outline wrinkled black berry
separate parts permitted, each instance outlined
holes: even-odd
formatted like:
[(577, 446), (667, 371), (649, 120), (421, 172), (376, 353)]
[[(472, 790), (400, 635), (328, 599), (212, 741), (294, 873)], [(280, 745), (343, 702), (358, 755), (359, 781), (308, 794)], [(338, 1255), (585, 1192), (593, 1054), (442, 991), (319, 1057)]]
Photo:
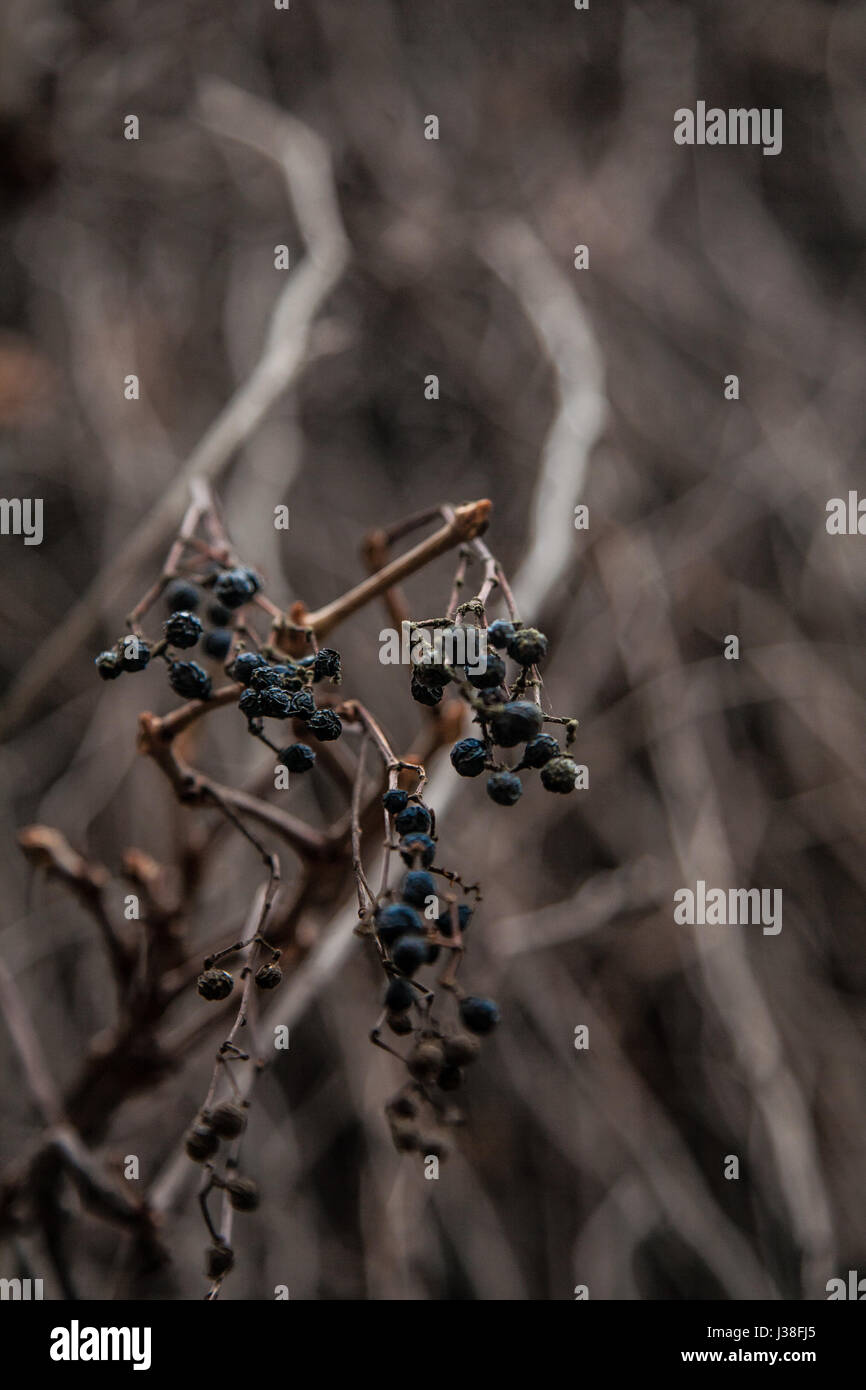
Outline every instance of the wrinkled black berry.
[(518, 628), (509, 642), (507, 650), (510, 657), (522, 666), (532, 666), (543, 660), (547, 653), (548, 645), (546, 636), (535, 628)]
[(206, 700), (210, 697), (212, 685), (210, 677), (196, 662), (171, 662), (169, 669), (169, 683), (174, 691), (183, 698)]
[(231, 993), (234, 985), (233, 977), (227, 971), (218, 969), (208, 969), (200, 974), (197, 981), (197, 991), (204, 998), (211, 1001), (226, 999)]
[(408, 803), (408, 792), (402, 789), (396, 788), (391, 788), (384, 793), (382, 799), (383, 805), (386, 811), (390, 814), (396, 814), (405, 809)]
[(229, 610), (235, 610), (252, 599), (260, 586), (252, 572), (241, 567), (222, 573), (215, 582), (213, 592), (219, 603)]
[(236, 681), (248, 686), (253, 671), (260, 666), (267, 664), (258, 653), (247, 651), (239, 654), (232, 663), (231, 674)]
[(500, 746), (511, 747), (534, 738), (541, 732), (543, 721), (542, 711), (536, 704), (525, 701), (514, 701), (506, 704), (502, 712), (491, 717), (491, 728), (494, 741)]
[(339, 717), (334, 711), (327, 709), (320, 709), (306, 721), (306, 728), (318, 741), (331, 741), (339, 738), (342, 732), (342, 723)]
[(146, 668), (150, 659), (150, 648), (144, 640), (136, 636), (127, 636), (122, 639), (120, 659), (121, 665), (125, 672), (137, 672)]
[(460, 776), (471, 777), (480, 775), (484, 771), (487, 758), (487, 754), (483, 743), (475, 738), (468, 737), (458, 741), (451, 749), (450, 758), (453, 766)]
[(261, 717), (262, 713), (261, 698), (260, 692), (250, 687), (246, 687), (241, 693), (238, 703), (240, 710), (250, 719)]
[(513, 806), (522, 794), (522, 784), (519, 777), (515, 773), (508, 771), (499, 771), (492, 774), (487, 780), (486, 789), (491, 799), (499, 805)]
[(271, 687), (281, 687), (281, 671), (265, 662), (261, 662), (251, 670), (249, 677), (249, 685), (259, 692)]
[(308, 720), (315, 712), (316, 707), (312, 694), (307, 690), (299, 690), (291, 696), (290, 712), (293, 717), (303, 720)]
[(171, 645), (183, 649), (195, 646), (203, 632), (203, 627), (199, 618), (192, 612), (181, 610), (172, 612), (164, 624), (165, 637)]
[(541, 734), (528, 742), (523, 754), (523, 762), (527, 767), (538, 768), (542, 767), (553, 758), (559, 756), (560, 750), (557, 740), (549, 734)]
[(94, 662), (100, 677), (104, 680), (112, 680), (118, 678), (123, 672), (123, 666), (117, 653), (111, 649), (102, 652), (96, 657)]
[(316, 653), (313, 665), (313, 681), (318, 682), (327, 678), (338, 683), (341, 677), (341, 660), (340, 653), (333, 649), (323, 648)]
[(541, 770), (541, 780), (543, 785), (547, 790), (563, 794), (569, 793), (575, 789), (575, 779), (577, 775), (577, 766), (571, 758), (566, 756), (559, 756), (550, 760)]
[(278, 762), (287, 768), (290, 773), (302, 773), (313, 767), (317, 755), (308, 745), (299, 742), (285, 748), (279, 753)]
[(416, 832), (425, 833), (429, 831), (431, 824), (430, 812), (420, 804), (411, 804), (398, 814), (395, 820), (395, 828), (398, 834), (403, 836)]
[(257, 988), (268, 990), (276, 988), (281, 983), (282, 977), (282, 972), (278, 964), (272, 962), (259, 968), (254, 977)]
[(499, 650), (506, 649), (515, 632), (514, 623), (498, 620), (491, 624), (487, 631), (488, 641), (492, 646)]
[(504, 660), (494, 652), (488, 652), (485, 659), (478, 664), (484, 668), (477, 670), (471, 667), (467, 667), (467, 677), (470, 684), (479, 689), (495, 689), (504, 683), (506, 670)]
[(288, 717), (290, 710), (290, 695), (280, 687), (267, 687), (259, 692), (261, 711), (264, 716), (282, 719)]
[(470, 1032), (481, 1035), (489, 1033), (499, 1021), (500, 1015), (498, 1006), (492, 999), (474, 996), (468, 996), (461, 1001), (459, 1007), (460, 1016), (464, 1025)]
[(410, 694), (415, 701), (425, 706), (432, 707), (440, 703), (443, 697), (444, 691), (442, 686), (437, 684), (425, 685), (413, 671), (410, 687)]

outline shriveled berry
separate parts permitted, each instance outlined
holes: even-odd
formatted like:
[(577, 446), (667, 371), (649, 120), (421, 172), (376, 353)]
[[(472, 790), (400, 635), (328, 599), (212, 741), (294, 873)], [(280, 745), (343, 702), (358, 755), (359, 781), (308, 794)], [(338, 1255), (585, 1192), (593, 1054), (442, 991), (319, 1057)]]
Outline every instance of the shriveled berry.
[(171, 645), (183, 649), (194, 647), (203, 633), (203, 626), (200, 620), (194, 613), (182, 610), (172, 612), (164, 624), (164, 633), (167, 640)]
[(494, 740), (499, 746), (512, 747), (535, 738), (541, 731), (543, 723), (543, 715), (541, 709), (533, 703), (526, 701), (513, 701), (505, 704), (501, 713), (493, 715), (491, 719), (491, 727)]
[(230, 1205), (239, 1212), (250, 1212), (256, 1210), (260, 1202), (260, 1196), (258, 1186), (252, 1179), (238, 1176), (231, 1179), (225, 1185)]
[(497, 1004), (490, 998), (475, 996), (468, 996), (460, 1001), (459, 1010), (461, 1019), (465, 1027), (472, 1033), (483, 1035), (491, 1032), (500, 1019), (500, 1013)]
[(213, 1132), (221, 1138), (232, 1139), (242, 1133), (246, 1125), (246, 1115), (241, 1107), (229, 1101), (222, 1101), (208, 1113), (207, 1119)]
[(258, 988), (270, 990), (276, 988), (281, 983), (282, 977), (282, 972), (279, 966), (275, 963), (269, 963), (259, 968), (255, 975), (255, 983)]
[(402, 836), (417, 832), (425, 833), (429, 831), (431, 824), (431, 817), (429, 811), (422, 805), (414, 803), (398, 814), (395, 820), (395, 828), (398, 834)]
[(260, 586), (252, 572), (243, 568), (236, 568), (220, 574), (215, 583), (213, 591), (216, 598), (225, 608), (233, 611), (252, 599)]
[(430, 1038), (418, 1043), (408, 1058), (407, 1064), (409, 1072), (418, 1081), (432, 1080), (437, 1074), (444, 1063), (444, 1054), (441, 1044), (435, 1039)]
[(558, 741), (549, 734), (541, 734), (526, 744), (523, 755), (523, 762), (527, 767), (538, 768), (542, 767), (553, 758), (558, 756), (560, 752)]
[(232, 663), (231, 674), (236, 681), (249, 686), (252, 673), (255, 669), (267, 664), (257, 652), (247, 651), (239, 654)]
[(213, 1001), (225, 999), (231, 994), (234, 984), (233, 977), (227, 971), (219, 969), (208, 969), (200, 974), (197, 981), (197, 991), (203, 998)]
[(213, 629), (206, 634), (203, 645), (205, 653), (212, 658), (219, 660), (225, 660), (231, 648), (233, 637), (232, 630), (223, 627)]
[(288, 693), (279, 687), (267, 687), (259, 693), (260, 703), (262, 715), (269, 717), (283, 719), (288, 717), (290, 710), (290, 697)]
[(412, 868), (418, 860), (425, 867), (429, 867), (434, 861), (436, 849), (435, 843), (429, 835), (422, 833), (413, 833), (400, 841), (400, 852), (404, 862)]
[(266, 662), (261, 662), (250, 671), (249, 682), (250, 687), (260, 692), (268, 688), (281, 687), (280, 671)]
[(184, 1139), (184, 1147), (188, 1156), (196, 1162), (204, 1162), (219, 1150), (219, 1136), (209, 1124), (197, 1123), (188, 1130)]
[(467, 677), (470, 684), (479, 689), (495, 689), (504, 683), (506, 671), (505, 664), (501, 657), (494, 652), (488, 652), (485, 659), (479, 663), (479, 669), (467, 667)]
[(417, 912), (411, 907), (403, 903), (398, 904), (394, 903), (378, 908), (373, 918), (379, 937), (386, 946), (391, 946), (398, 938), (407, 934), (423, 932), (423, 923)]
[(475, 1034), (468, 1032), (461, 1032), (443, 1040), (443, 1046), (446, 1064), (461, 1067), (468, 1065), (478, 1057), (481, 1045), (479, 1039)]
[(290, 711), (291, 716), (305, 721), (312, 717), (316, 711), (314, 699), (310, 691), (303, 689), (298, 691), (291, 696)]
[(166, 588), (164, 596), (168, 610), (172, 613), (176, 611), (192, 611), (198, 607), (200, 600), (200, 594), (196, 586), (183, 579), (178, 579), (171, 582)]
[(520, 779), (515, 773), (508, 771), (501, 771), (491, 774), (486, 784), (487, 795), (498, 804), (508, 806), (514, 805), (522, 794), (522, 784)]
[(401, 973), (411, 976), (423, 965), (427, 962), (428, 944), (423, 936), (410, 934), (399, 937), (391, 949), (391, 957), (394, 964)]
[(313, 767), (317, 755), (308, 745), (299, 742), (284, 748), (278, 756), (278, 762), (287, 768), (289, 772), (302, 773)]
[(467, 737), (458, 741), (452, 748), (450, 754), (451, 763), (460, 776), (473, 777), (480, 775), (485, 769), (487, 754), (484, 744), (476, 738)]
[(210, 697), (212, 686), (210, 676), (196, 662), (171, 662), (169, 669), (169, 683), (174, 691), (183, 698), (206, 700)]
[(570, 757), (560, 756), (552, 759), (542, 768), (540, 776), (543, 786), (550, 791), (567, 795), (575, 789), (575, 781), (578, 769), (576, 764)]
[(386, 1019), (387, 1026), (398, 1036), (405, 1036), (413, 1031), (413, 1025), (411, 1019), (404, 1010), (403, 1012), (388, 1012)]
[(427, 707), (433, 707), (440, 703), (443, 697), (444, 691), (442, 686), (438, 684), (426, 685), (413, 673), (410, 685), (410, 694), (415, 701)]
[(389, 1012), (402, 1013), (409, 1009), (415, 1000), (416, 995), (412, 987), (407, 980), (400, 978), (394, 978), (389, 983), (385, 993), (384, 1006)]
[(208, 1248), (206, 1252), (206, 1260), (205, 1267), (207, 1276), (211, 1279), (216, 1279), (221, 1277), (231, 1269), (234, 1263), (234, 1253), (228, 1245), (221, 1243)]
[(100, 653), (94, 660), (99, 676), (104, 680), (112, 680), (118, 678), (123, 672), (123, 667), (120, 658), (114, 650), (107, 650)]
[(240, 710), (250, 719), (259, 717), (263, 714), (260, 692), (250, 686), (245, 688), (241, 693), (238, 703)]
[(130, 635), (122, 638), (121, 645), (120, 661), (124, 672), (137, 672), (146, 668), (150, 660), (150, 649), (147, 643), (141, 638), (135, 635)]
[[(451, 909), (449, 905), (439, 916), (437, 920), (437, 926), (440, 933), (449, 938), (453, 933), (453, 926)], [(461, 933), (465, 931), (468, 926), (472, 916), (473, 909), (467, 902), (461, 902), (458, 906), (457, 911), (459, 926)]]
[(403, 878), (400, 891), (404, 901), (420, 908), (424, 907), (428, 898), (436, 895), (436, 886), (433, 877), (427, 872), (423, 870), (410, 870)]
[(498, 650), (505, 650), (515, 634), (515, 628), (513, 623), (502, 620), (497, 620), (488, 627), (487, 632), (488, 642)]
[(546, 636), (538, 630), (533, 628), (518, 628), (509, 642), (507, 648), (509, 656), (519, 664), (525, 667), (535, 665), (545, 658), (547, 653), (548, 645)]
[(333, 649), (323, 648), (316, 653), (313, 668), (313, 681), (317, 683), (322, 680), (327, 678), (338, 684), (341, 678), (341, 658), (340, 653)]
[(382, 795), (382, 802), (385, 809), (389, 814), (394, 815), (405, 809), (408, 803), (408, 792), (402, 789), (396, 788), (391, 788)]
[(306, 728), (318, 741), (330, 741), (338, 739), (342, 732), (342, 723), (338, 715), (330, 709), (319, 709), (306, 722)]
[(449, 683), (452, 678), (442, 661), (440, 652), (433, 648), (424, 647), (413, 665), (413, 678), (424, 687), (435, 686), (443, 687)]

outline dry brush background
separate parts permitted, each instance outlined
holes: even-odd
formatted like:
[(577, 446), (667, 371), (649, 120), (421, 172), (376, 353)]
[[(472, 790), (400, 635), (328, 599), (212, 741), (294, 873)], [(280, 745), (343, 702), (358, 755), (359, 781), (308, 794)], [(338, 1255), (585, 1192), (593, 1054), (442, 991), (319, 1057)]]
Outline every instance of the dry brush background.
[[(295, 1298), (567, 1299), (584, 1282), (593, 1298), (822, 1298), (827, 1278), (866, 1265), (866, 938), (863, 931), (864, 539), (826, 535), (825, 501), (857, 486), (863, 439), (863, 6), (814, 0), (732, 0), (724, 5), (618, 0), (578, 13), (565, 1), (293, 3), (289, 13), (222, 0), (7, 3), (0, 21), (0, 165), (5, 211), (0, 238), (0, 454), (3, 496), (44, 497), (44, 544), (3, 537), (2, 962), (1, 1274), (44, 1276), (49, 1296), (200, 1298), (203, 1231), (180, 1138), (206, 1089), (216, 1038), (188, 989), (110, 1092), (88, 1047), (116, 1027), (108, 961), (87, 904), (31, 867), (16, 840), (26, 824), (54, 826), (88, 862), (111, 870), (104, 900), (119, 920), (122, 856), (133, 846), (159, 863), (196, 955), (240, 930), (262, 875), (249, 846), (206, 812), (183, 810), (134, 743), (138, 712), (176, 703), (155, 671), (101, 686), (91, 662), (156, 573), (184, 507), (191, 471), (209, 475), (238, 548), (280, 601), (322, 605), (364, 576), (360, 545), (368, 530), (443, 501), (492, 498), (491, 544), (553, 648), (544, 676), (551, 707), (577, 715), (591, 790), (556, 800), (534, 785), (510, 811), (431, 763), (446, 859), (485, 886), (464, 973), (501, 1003), (504, 1021), (469, 1080), (460, 1146), (435, 1183), (391, 1148), (381, 1104), (397, 1083), (393, 1061), (367, 1044), (380, 987), (366, 946), (351, 935), (351, 895), (309, 894), (285, 985), (292, 1046), (259, 1082), (244, 1154), (265, 1198), (237, 1235), (238, 1262), (222, 1297), (267, 1298), (283, 1283)], [(384, 607), (374, 604), (336, 632), (348, 694), (362, 699), (406, 748), (424, 721), (402, 671), (377, 661)], [(676, 147), (672, 111), (697, 101), (784, 108), (784, 152)], [(783, 889), (783, 932), (674, 926), (672, 892), (701, 878), (714, 885)], [(261, 787), (271, 767), (228, 710), (208, 718), (196, 757), (224, 783)], [(87, 1176), (156, 1203), (171, 1262), (155, 1270), (129, 1211), (89, 1213)], [(453, 565), (447, 556), (405, 585), (416, 617), (444, 609)], [(345, 794), (317, 776), (293, 794), (292, 809), (320, 826), (345, 811)], [(36, 1172), (23, 1205), (19, 1183), (57, 1099), (74, 1125)], [(19, 1057), (29, 1027), (32, 1053), (48, 1059), (42, 1103)], [(140, 1184), (118, 1177), (126, 1154), (141, 1156)], [(291, 247), (290, 277), (273, 270), (273, 246)], [(141, 375), (142, 401), (123, 400), (126, 373)], [(571, 527), (574, 503), (590, 505), (589, 532)], [(270, 523), (279, 502), (292, 508), (287, 536)], [(740, 635), (740, 661), (721, 658), (727, 633)], [(590, 247), (590, 270), (571, 268), (575, 243)], [(122, 139), (126, 113), (141, 118), (140, 141)], [(739, 375), (741, 401), (724, 401), (722, 379)], [(589, 1024), (590, 1051), (574, 1051), (575, 1025)], [(426, 114), (440, 117), (439, 142), (422, 139)], [(426, 374), (439, 374), (441, 400), (424, 400)], [(724, 1180), (725, 1155), (740, 1156), (740, 1181)]]

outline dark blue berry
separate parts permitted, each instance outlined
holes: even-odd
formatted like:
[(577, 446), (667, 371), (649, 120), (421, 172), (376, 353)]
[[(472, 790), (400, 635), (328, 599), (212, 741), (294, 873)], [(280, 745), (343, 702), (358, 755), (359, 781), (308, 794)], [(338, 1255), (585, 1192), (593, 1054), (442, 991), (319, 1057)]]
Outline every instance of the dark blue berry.
[(470, 1032), (478, 1034), (488, 1034), (500, 1020), (500, 1013), (497, 1004), (491, 998), (469, 996), (460, 1001), (459, 1010), (460, 1016), (464, 1025)]
[(169, 612), (180, 611), (191, 611), (198, 607), (200, 600), (199, 590), (187, 581), (179, 579), (171, 582), (165, 590), (165, 599)]
[(173, 690), (183, 698), (206, 700), (211, 696), (211, 680), (207, 673), (195, 662), (172, 662), (169, 667), (169, 682)]
[(260, 703), (262, 715), (269, 717), (283, 719), (288, 717), (290, 709), (290, 695), (278, 686), (269, 686), (259, 692)]
[(253, 671), (260, 666), (265, 665), (264, 659), (255, 652), (247, 651), (239, 654), (235, 659), (231, 668), (231, 674), (235, 680), (246, 685), (250, 684), (250, 678)]
[(488, 652), (478, 665), (484, 669), (467, 668), (467, 677), (470, 684), (479, 689), (494, 689), (502, 685), (505, 679), (506, 670), (504, 660), (494, 652)]
[(404, 836), (414, 832), (425, 833), (429, 831), (431, 824), (430, 812), (423, 806), (416, 804), (412, 804), (398, 814), (395, 820), (395, 829), (399, 835)]
[(425, 687), (445, 686), (453, 679), (439, 658), (439, 654), (433, 649), (423, 649), (413, 668), (413, 678), (419, 684)]
[(522, 762), (528, 767), (541, 768), (553, 758), (559, 756), (560, 750), (557, 740), (549, 734), (541, 734), (528, 742), (524, 750)]
[(411, 934), (399, 937), (391, 949), (391, 958), (395, 966), (403, 974), (410, 976), (428, 961), (428, 944), (423, 936)]
[(215, 583), (213, 592), (219, 603), (229, 610), (237, 609), (252, 599), (260, 586), (251, 571), (241, 568), (237, 568), (220, 574)]
[(313, 665), (313, 682), (318, 682), (327, 678), (338, 684), (341, 677), (341, 660), (340, 653), (333, 649), (323, 648), (316, 653)]
[(404, 810), (408, 803), (408, 792), (402, 789), (396, 788), (391, 788), (383, 794), (382, 800), (385, 810), (392, 815)]
[(280, 753), (278, 759), (279, 763), (285, 766), (290, 772), (301, 773), (313, 767), (317, 755), (308, 745), (301, 743), (296, 743), (283, 749)]
[(437, 684), (429, 685), (424, 685), (413, 671), (410, 687), (410, 692), (413, 699), (420, 704), (430, 707), (437, 705), (442, 700), (444, 691), (442, 686)]
[[(449, 937), (453, 935), (453, 925), (450, 905), (439, 916), (437, 920), (438, 929), (441, 935)], [(468, 926), (472, 916), (473, 909), (467, 902), (461, 902), (457, 910), (460, 932), (464, 932)]]
[(410, 903), (415, 907), (424, 908), (427, 898), (436, 896), (436, 886), (433, 877), (427, 872), (423, 870), (411, 870), (404, 876), (401, 886), (401, 895), (405, 902)]
[(497, 620), (487, 629), (488, 640), (496, 649), (501, 650), (506, 649), (515, 632), (514, 624), (503, 620)]
[(476, 738), (467, 737), (458, 741), (451, 749), (450, 758), (453, 766), (460, 776), (471, 777), (480, 775), (484, 770), (487, 759), (487, 755), (484, 744)]
[(435, 857), (435, 843), (429, 835), (421, 833), (413, 833), (401, 840), (399, 848), (404, 861), (412, 868), (415, 864), (416, 860), (420, 860), (424, 867), (429, 867)]
[(535, 738), (541, 731), (543, 723), (543, 715), (541, 709), (533, 703), (525, 701), (515, 701), (506, 703), (501, 713), (493, 715), (491, 719), (491, 729), (494, 740), (499, 746), (512, 747)]
[(543, 660), (547, 653), (548, 645), (546, 636), (535, 628), (518, 628), (509, 642), (507, 650), (510, 657), (519, 664), (526, 667), (534, 665)]
[(415, 991), (407, 980), (399, 978), (394, 978), (389, 983), (385, 993), (384, 1006), (391, 1013), (402, 1013), (409, 1009), (415, 1000)]
[(267, 688), (281, 686), (281, 673), (266, 662), (262, 662), (251, 670), (249, 677), (249, 685), (254, 689), (261, 691)]
[(508, 771), (499, 771), (492, 774), (487, 780), (486, 789), (491, 799), (499, 805), (513, 806), (522, 794), (522, 784), (519, 777), (515, 773)]
[(293, 717), (303, 720), (309, 719), (315, 712), (315, 703), (312, 694), (307, 690), (299, 690), (291, 696), (290, 712)]
[(238, 703), (240, 710), (246, 715), (248, 719), (252, 719), (262, 716), (261, 697), (261, 693), (251, 687), (246, 687), (241, 693)]
[[(222, 605), (217, 603), (212, 603), (208, 606), (207, 613), (208, 620), (216, 627), (220, 628), (228, 626), (231, 620), (231, 614), (229, 610)], [(186, 607), (190, 607), (194, 605), (183, 605)]]
[(220, 627), (214, 629), (206, 634), (203, 645), (207, 655), (218, 660), (224, 660), (231, 648), (233, 638), (233, 634), (229, 628)]
[(143, 639), (132, 635), (123, 638), (121, 642), (120, 664), (125, 672), (137, 672), (146, 668), (150, 659), (150, 650), (148, 645)]
[(306, 721), (306, 729), (319, 741), (331, 741), (339, 738), (342, 732), (342, 723), (339, 717), (334, 711), (327, 709), (320, 709)]
[(183, 649), (195, 646), (203, 631), (203, 626), (199, 618), (193, 612), (179, 610), (173, 612), (164, 623), (164, 631), (166, 639), (171, 645)]
[(577, 766), (571, 758), (566, 756), (559, 756), (550, 760), (541, 770), (541, 782), (546, 789), (556, 793), (567, 794), (575, 790), (575, 779), (577, 775)]
[(124, 672), (118, 653), (110, 649), (100, 653), (94, 660), (98, 673), (103, 680), (112, 680), (117, 678)]
[(385, 945), (389, 946), (400, 937), (409, 934), (423, 932), (423, 923), (418, 913), (410, 906), (395, 903), (378, 908), (374, 916), (374, 920), (378, 934)]

